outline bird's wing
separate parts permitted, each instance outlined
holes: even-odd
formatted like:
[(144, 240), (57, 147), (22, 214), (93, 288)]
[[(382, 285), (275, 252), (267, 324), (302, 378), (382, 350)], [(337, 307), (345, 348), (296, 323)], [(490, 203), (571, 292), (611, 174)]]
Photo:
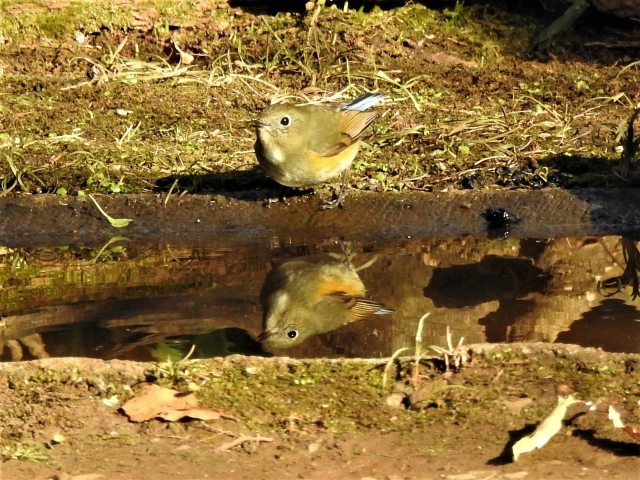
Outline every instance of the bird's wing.
[(388, 314), (393, 313), (393, 310), (387, 309), (381, 304), (375, 301), (362, 298), (356, 298), (354, 304), (350, 309), (350, 314), (354, 319), (358, 319), (367, 317), (371, 315), (377, 315)]
[(324, 297), (334, 297), (337, 299), (361, 297), (365, 294), (364, 286), (361, 281), (356, 275), (348, 274), (346, 272), (339, 275), (332, 275), (319, 281), (317, 284), (315, 293), (316, 299), (320, 299)]
[(377, 115), (375, 111), (366, 112), (354, 110), (340, 110), (339, 127), (340, 133), (338, 137), (328, 145), (324, 146), (318, 154), (323, 157), (331, 157), (337, 155), (360, 139), (365, 129), (373, 122)]
[(373, 315), (380, 315), (393, 313), (393, 310), (387, 309), (381, 304), (375, 301), (358, 297), (354, 297), (343, 292), (335, 292), (327, 297), (337, 302), (344, 303), (348, 312), (349, 322), (357, 321)]
[(342, 110), (340, 118), (340, 128), (342, 133), (350, 137), (354, 141), (359, 139), (366, 128), (374, 121), (378, 114), (376, 111), (368, 111)]

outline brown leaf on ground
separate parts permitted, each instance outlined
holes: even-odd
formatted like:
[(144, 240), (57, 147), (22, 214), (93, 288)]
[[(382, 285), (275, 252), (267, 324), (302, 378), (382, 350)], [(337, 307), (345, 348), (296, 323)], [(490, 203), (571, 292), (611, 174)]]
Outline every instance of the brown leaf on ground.
[(640, 442), (640, 431), (636, 430), (630, 426), (626, 425), (623, 429), (631, 438), (638, 442)]
[(216, 420), (222, 417), (220, 413), (210, 409), (202, 408), (193, 408), (182, 410), (178, 409), (170, 411), (164, 414), (159, 414), (157, 417), (167, 421), (177, 421), (186, 417), (199, 420)]
[(203, 420), (216, 420), (223, 416), (221, 413), (210, 409), (198, 407), (198, 403), (194, 393), (184, 394), (172, 389), (164, 388), (154, 384), (145, 386), (137, 396), (131, 399), (123, 405), (122, 410), (129, 418), (132, 422), (142, 422), (155, 418), (159, 418), (168, 421), (177, 421), (184, 418), (189, 418)]

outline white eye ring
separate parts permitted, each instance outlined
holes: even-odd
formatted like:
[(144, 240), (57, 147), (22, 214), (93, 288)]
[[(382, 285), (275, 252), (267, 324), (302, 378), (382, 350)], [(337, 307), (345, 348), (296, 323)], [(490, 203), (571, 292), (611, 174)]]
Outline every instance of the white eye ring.
[(298, 331), (296, 330), (291, 330), (287, 332), (287, 337), (292, 340), (298, 337)]
[(289, 126), (291, 123), (291, 118), (287, 115), (286, 115), (281, 118), (279, 123), (283, 126)]

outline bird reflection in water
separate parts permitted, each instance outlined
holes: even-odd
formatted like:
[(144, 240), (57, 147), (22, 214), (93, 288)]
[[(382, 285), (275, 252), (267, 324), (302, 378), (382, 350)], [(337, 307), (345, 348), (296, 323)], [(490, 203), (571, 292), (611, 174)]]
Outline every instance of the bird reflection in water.
[(332, 331), (352, 322), (358, 321), (376, 315), (389, 314), (393, 312), (378, 302), (365, 298), (366, 289), (355, 268), (348, 261), (340, 261), (328, 255), (313, 255), (284, 261), (276, 267), (267, 275), (261, 291), (261, 302), (264, 314), (263, 321), (264, 332), (259, 336), (266, 348), (288, 348), (300, 344), (311, 336)]

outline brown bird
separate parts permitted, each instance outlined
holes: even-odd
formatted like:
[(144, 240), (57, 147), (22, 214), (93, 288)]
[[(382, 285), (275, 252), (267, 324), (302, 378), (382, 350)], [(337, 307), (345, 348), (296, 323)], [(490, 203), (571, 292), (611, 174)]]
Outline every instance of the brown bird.
[(365, 111), (381, 102), (386, 97), (381, 94), (368, 94), (342, 105), (312, 104), (299, 105), (288, 103), (275, 104), (266, 108), (253, 123), (257, 133), (255, 152), (259, 163), (267, 175), (282, 185), (293, 187), (306, 186), (323, 183), (341, 174), (341, 190), (336, 201), (326, 206), (341, 205), (346, 193), (349, 169), (360, 147), (360, 140), (365, 130), (376, 119), (377, 111)]

